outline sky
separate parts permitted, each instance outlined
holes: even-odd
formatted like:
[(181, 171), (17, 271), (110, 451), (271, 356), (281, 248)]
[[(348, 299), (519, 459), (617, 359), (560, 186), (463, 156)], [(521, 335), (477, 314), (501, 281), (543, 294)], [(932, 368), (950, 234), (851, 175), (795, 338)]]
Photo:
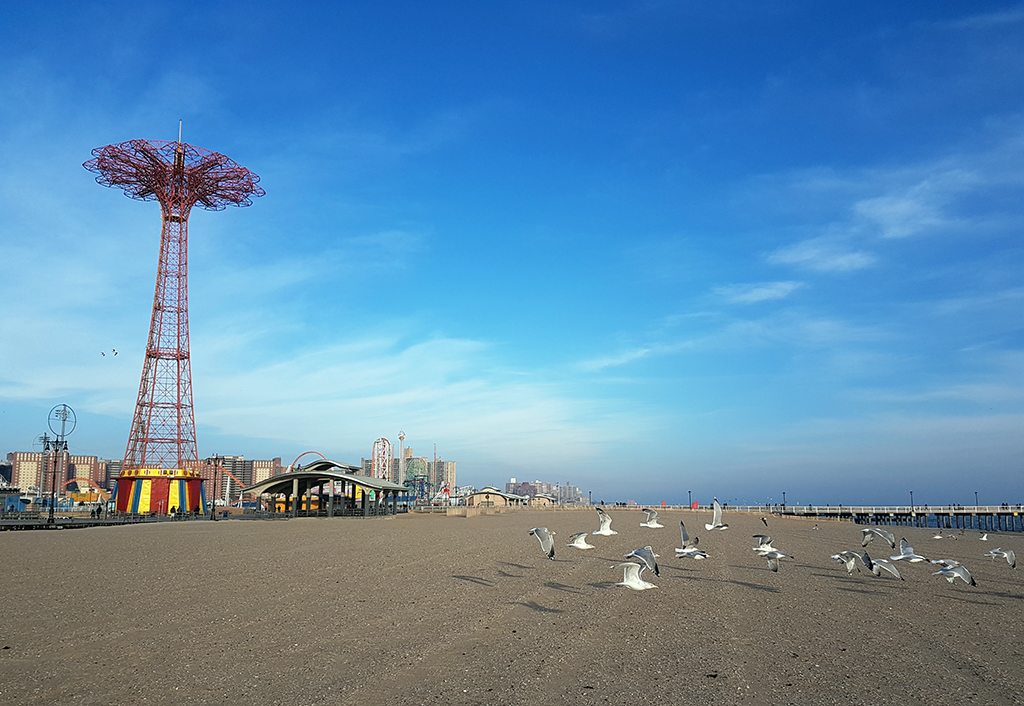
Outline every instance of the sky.
[(1024, 502), (1024, 3), (1004, 2), (428, 2), (20, 3), (0, 10), (0, 451), (36, 450), (51, 407), (68, 403), (78, 415), (71, 453), (123, 457), (142, 369), (159, 248), (160, 208), (99, 185), (82, 166), (95, 148), (132, 139), (174, 140), (181, 120), (185, 142), (225, 154), (259, 175), (266, 195), (247, 208), (192, 212), (189, 225), (191, 355), (199, 453), (291, 460), (308, 449), (348, 464), (370, 457), (373, 440), (403, 432), (417, 455), (457, 461), (458, 484), (502, 484), (511, 478), (574, 484), (597, 500), (769, 502), (867, 504), (970, 503)]

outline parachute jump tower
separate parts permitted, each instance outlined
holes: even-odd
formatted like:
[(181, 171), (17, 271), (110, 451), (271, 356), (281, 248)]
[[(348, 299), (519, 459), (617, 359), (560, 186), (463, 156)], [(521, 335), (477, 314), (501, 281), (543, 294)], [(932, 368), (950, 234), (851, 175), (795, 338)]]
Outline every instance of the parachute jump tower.
[(94, 158), (83, 165), (86, 169), (97, 174), (96, 181), (103, 185), (121, 188), (130, 199), (159, 201), (162, 212), (161, 243), (151, 323), (139, 391), (123, 465), (116, 487), (116, 509), (123, 512), (165, 514), (171, 510), (207, 512), (203, 480), (199, 473), (193, 406), (189, 343), (187, 290), (187, 227), (190, 210), (197, 205), (208, 210), (223, 210), (227, 205), (248, 206), (265, 192), (258, 186), (259, 177), (226, 156), (181, 142), (176, 142), (133, 140), (92, 150)]

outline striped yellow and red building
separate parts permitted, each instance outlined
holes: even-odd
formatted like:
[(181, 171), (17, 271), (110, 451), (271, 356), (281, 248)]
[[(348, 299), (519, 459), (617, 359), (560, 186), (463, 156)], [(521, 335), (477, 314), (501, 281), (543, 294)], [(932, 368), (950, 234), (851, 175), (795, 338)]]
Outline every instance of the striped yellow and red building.
[(137, 514), (168, 514), (172, 509), (176, 512), (188, 512), (197, 511), (204, 514), (208, 510), (203, 479), (197, 471), (184, 469), (143, 468), (124, 470), (117, 480), (116, 493), (116, 511)]

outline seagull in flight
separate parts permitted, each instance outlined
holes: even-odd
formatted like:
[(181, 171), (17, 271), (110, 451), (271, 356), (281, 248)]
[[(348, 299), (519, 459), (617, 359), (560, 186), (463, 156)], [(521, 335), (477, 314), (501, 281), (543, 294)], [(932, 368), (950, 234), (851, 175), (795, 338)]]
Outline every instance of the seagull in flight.
[(600, 521), (600, 530), (595, 531), (591, 534), (608, 536), (618, 534), (617, 532), (610, 529), (612, 519), (601, 507), (596, 507)]
[(779, 566), (779, 560), (783, 558), (791, 558), (791, 556), (778, 550), (766, 551), (760, 554), (767, 559), (768, 567), (772, 572), (778, 572)]
[(993, 559), (1001, 557), (1005, 559), (1010, 566), (1014, 569), (1016, 568), (1015, 561), (1015, 553), (1011, 550), (1002, 550), (1000, 547), (995, 549), (991, 550), (985, 555)]
[(831, 558), (838, 563), (845, 565), (848, 575), (852, 575), (854, 570), (861, 571), (855, 564), (859, 560), (863, 563), (870, 569), (870, 559), (865, 562), (866, 552), (863, 556), (853, 551), (847, 550), (830, 556)]
[[(904, 580), (900, 573), (892, 563), (884, 559), (875, 559), (871, 561), (871, 572), (877, 577), (881, 577), (881, 571), (883, 570), (889, 573), (899, 580)], [(867, 556), (865, 552), (865, 557)]]
[(894, 535), (890, 532), (876, 527), (871, 527), (862, 530), (862, 547), (866, 547), (875, 537), (881, 538), (889, 544), (892, 549), (896, 549), (896, 543)]
[(554, 548), (553, 537), (556, 532), (551, 532), (545, 527), (532, 528), (528, 533), (537, 537), (540, 542), (542, 549), (550, 560), (554, 560)]
[(988, 541), (988, 533), (983, 533), (981, 537), (979, 538), (981, 542), (982, 541)]
[(620, 568), (624, 569), (623, 581), (615, 584), (617, 586), (623, 586), (635, 590), (644, 590), (652, 588), (658, 588), (655, 584), (642, 580), (640, 576), (646, 566), (632, 562), (624, 562), (610, 568)]
[(640, 523), (640, 527), (657, 528), (661, 528), (665, 526), (658, 522), (658, 512), (652, 509), (644, 508), (641, 510), (647, 514), (647, 518), (646, 522)]
[(963, 565), (956, 565), (954, 566), (945, 566), (937, 572), (934, 572), (933, 575), (942, 575), (951, 585), (958, 577), (967, 584), (973, 586), (977, 585), (970, 573)]
[(684, 525), (683, 521), (680, 520), (682, 544), (682, 548), (676, 548), (676, 558), (683, 558), (704, 559), (707, 557), (707, 553), (696, 548), (699, 542), (699, 537), (695, 537), (691, 540)]
[(763, 516), (760, 518), (765, 527), (768, 527), (768, 523), (766, 517)]
[(942, 535), (941, 531), (937, 531), (932, 537), (932, 539), (939, 540), (943, 539), (943, 535)]
[(722, 522), (722, 507), (715, 496), (713, 506), (713, 518), (711, 524), (705, 524), (705, 528), (710, 531), (717, 529), (724, 530), (728, 528), (728, 525)]
[(624, 556), (627, 558), (633, 557), (643, 562), (647, 569), (651, 570), (656, 576), (660, 576), (659, 568), (656, 559), (658, 555), (654, 553), (651, 546), (647, 546), (642, 548), (634, 550)]
[(890, 561), (907, 561), (912, 563), (925, 562), (930, 561), (926, 558), (915, 553), (913, 547), (909, 544), (905, 538), (901, 538), (900, 545), (900, 554), (895, 556), (890, 557)]
[(754, 539), (758, 540), (758, 545), (751, 549), (756, 552), (761, 553), (776, 550), (772, 545), (772, 538), (766, 535), (753, 535)]
[(568, 546), (580, 549), (590, 549), (595, 547), (586, 541), (588, 534), (587, 532), (582, 532), (571, 535), (570, 539), (573, 540), (566, 546)]

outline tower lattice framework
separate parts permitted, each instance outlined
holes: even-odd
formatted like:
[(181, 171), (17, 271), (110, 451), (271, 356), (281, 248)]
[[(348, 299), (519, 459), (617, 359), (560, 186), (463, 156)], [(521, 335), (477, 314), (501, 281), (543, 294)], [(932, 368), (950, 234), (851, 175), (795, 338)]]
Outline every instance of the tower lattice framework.
[[(179, 142), (134, 140), (95, 149), (85, 168), (97, 174), (99, 184), (121, 188), (130, 199), (159, 201), (162, 212), (161, 243), (150, 330), (140, 386), (122, 471), (125, 476), (139, 476), (138, 469), (187, 468), (198, 459), (192, 396), (188, 318), (187, 255), (188, 217), (194, 205), (209, 210), (223, 210), (227, 205), (248, 206), (265, 192), (257, 185), (260, 177), (221, 154)], [(192, 508), (191, 500), (184, 508)]]

